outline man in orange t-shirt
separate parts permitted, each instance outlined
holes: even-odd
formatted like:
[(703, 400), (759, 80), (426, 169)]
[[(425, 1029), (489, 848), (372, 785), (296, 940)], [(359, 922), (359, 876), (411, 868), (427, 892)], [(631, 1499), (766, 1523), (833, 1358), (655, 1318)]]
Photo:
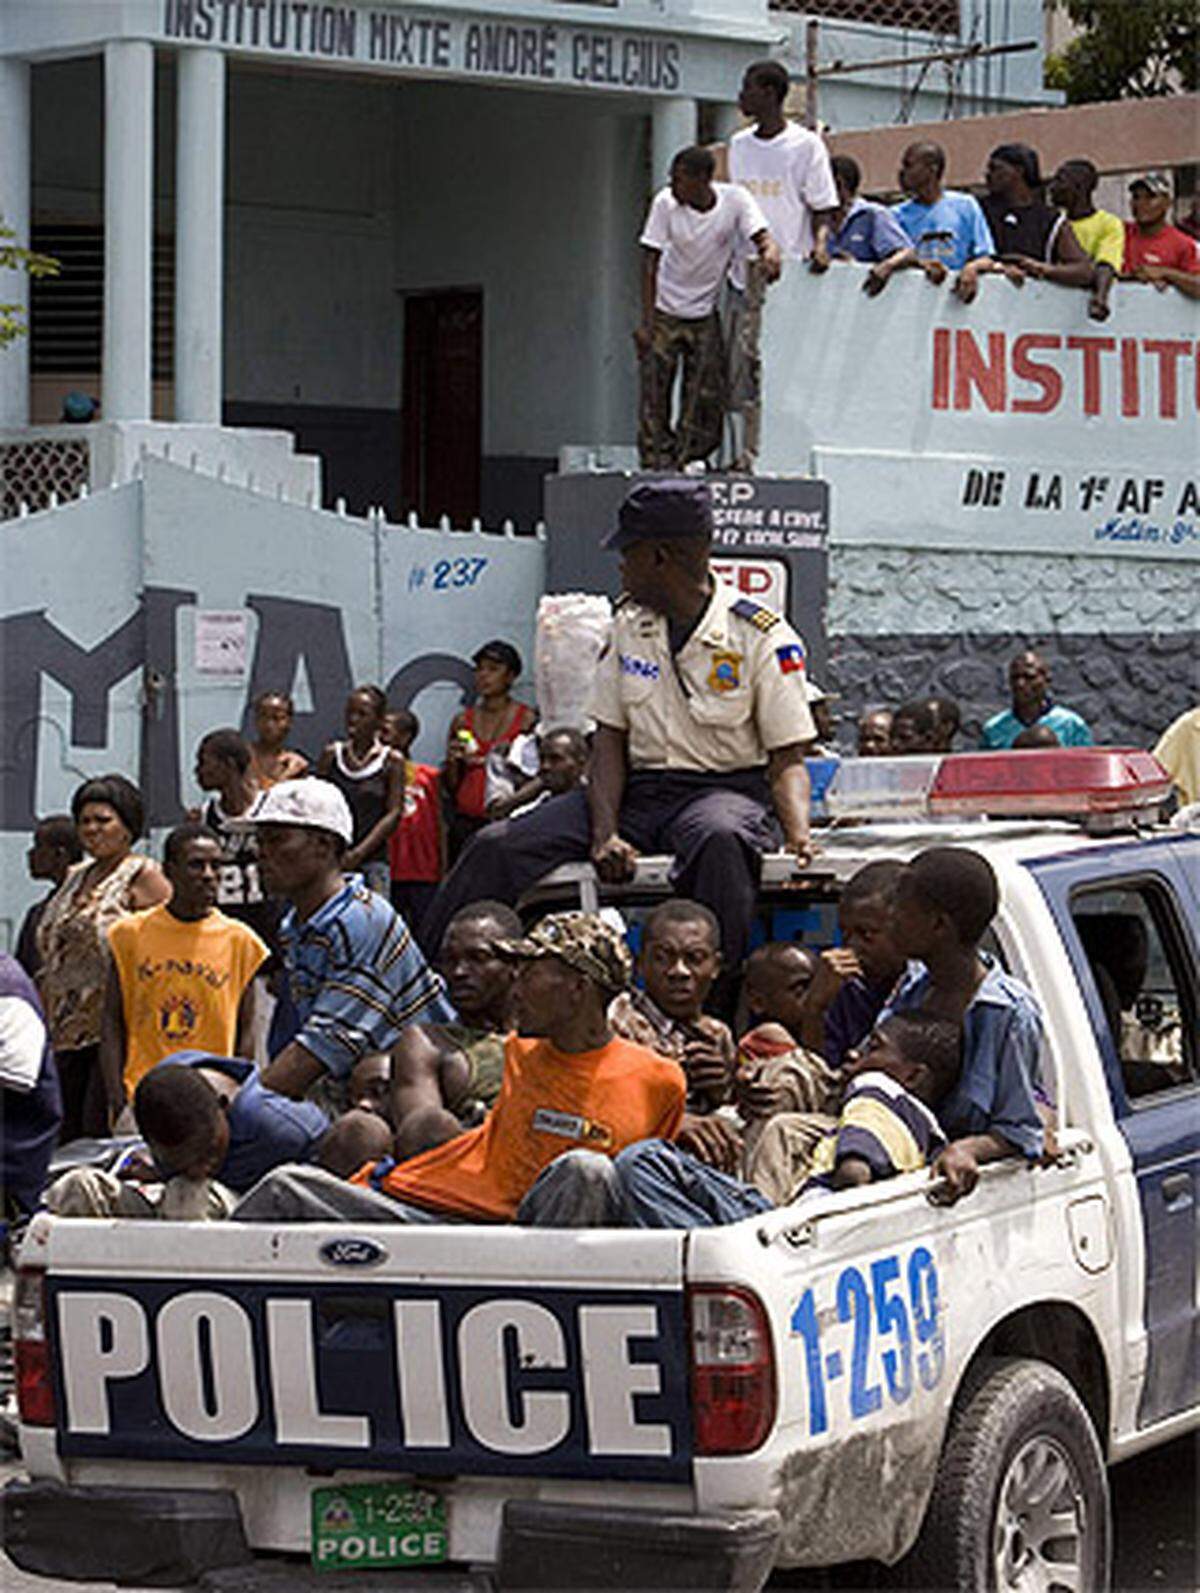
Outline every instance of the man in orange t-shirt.
[(640, 1046), (612, 1035), (607, 1016), (608, 1002), (629, 983), (631, 955), (618, 932), (592, 914), (562, 913), (548, 916), (524, 939), (498, 942), (497, 950), (521, 964), (515, 992), (518, 1032), (507, 1039), (504, 1078), (495, 1107), (482, 1125), (401, 1164), (389, 1159), (360, 1168), (349, 1187), (323, 1170), (301, 1167), (276, 1170), (241, 1203), (235, 1215), (241, 1220), (320, 1220), (431, 1221), (440, 1217), (481, 1222), (549, 1220), (536, 1201), (532, 1215), (525, 1200), (543, 1170), (566, 1155), (578, 1160), (587, 1174), (573, 1183), (579, 1192), (568, 1216), (556, 1212), (555, 1225), (589, 1225), (621, 1221), (615, 1182), (604, 1177), (613, 1157), (627, 1146), (647, 1138), (673, 1138), (683, 1118), (686, 1082), (680, 1066)]

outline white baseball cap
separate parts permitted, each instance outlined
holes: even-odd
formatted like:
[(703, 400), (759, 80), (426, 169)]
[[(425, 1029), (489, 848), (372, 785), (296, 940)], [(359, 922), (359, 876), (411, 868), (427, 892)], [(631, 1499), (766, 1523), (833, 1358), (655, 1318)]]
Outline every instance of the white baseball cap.
[(349, 806), (342, 792), (330, 782), (316, 777), (306, 777), (280, 782), (266, 790), (248, 817), (255, 825), (274, 824), (321, 829), (339, 836), (348, 847), (353, 842), (353, 820)]

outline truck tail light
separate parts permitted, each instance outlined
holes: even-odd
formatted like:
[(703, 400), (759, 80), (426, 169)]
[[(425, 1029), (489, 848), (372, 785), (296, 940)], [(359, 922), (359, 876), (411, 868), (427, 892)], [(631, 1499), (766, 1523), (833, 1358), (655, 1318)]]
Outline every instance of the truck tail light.
[(737, 1287), (693, 1286), (689, 1291), (691, 1338), (691, 1384), (696, 1453), (703, 1455), (739, 1455), (753, 1452), (763, 1444), (774, 1422), (776, 1407), (776, 1374), (770, 1329), (763, 1306), (751, 1291)]
[(45, 1331), (44, 1272), (40, 1269), (19, 1269), (16, 1276), (13, 1305), (13, 1328), (18, 1408), (21, 1423), (28, 1426), (51, 1427), (55, 1425), (55, 1406), (48, 1345)]

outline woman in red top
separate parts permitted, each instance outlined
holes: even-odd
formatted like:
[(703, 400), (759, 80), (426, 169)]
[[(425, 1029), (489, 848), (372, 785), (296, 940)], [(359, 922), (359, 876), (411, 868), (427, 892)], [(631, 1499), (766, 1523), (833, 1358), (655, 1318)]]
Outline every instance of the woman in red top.
[(443, 776), (452, 805), (450, 815), (450, 850), (452, 862), (470, 835), (487, 821), (487, 758), (492, 749), (506, 750), (516, 736), (531, 729), (537, 718), (535, 710), (514, 700), (509, 693), (522, 668), (521, 656), (511, 644), (493, 639), (480, 648), (473, 657), (477, 698), (473, 704), (456, 715), (450, 726)]
[(405, 709), (386, 715), (385, 739), (405, 759), (404, 815), (391, 837), (389, 849), (392, 905), (404, 918), (413, 934), (417, 936), (424, 913), (445, 871), (445, 828), (441, 806), (440, 769), (410, 760), (410, 748), (420, 732), (420, 723), (413, 711)]

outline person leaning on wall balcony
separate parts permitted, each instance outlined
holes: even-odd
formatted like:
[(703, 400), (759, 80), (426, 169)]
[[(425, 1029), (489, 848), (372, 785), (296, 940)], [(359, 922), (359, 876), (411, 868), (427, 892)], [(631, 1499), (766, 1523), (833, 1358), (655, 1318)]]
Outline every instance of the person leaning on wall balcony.
[(1168, 222), (1172, 193), (1172, 179), (1165, 172), (1148, 172), (1133, 178), (1129, 190), (1134, 219), (1125, 226), (1125, 275), (1138, 281), (1151, 283), (1161, 291), (1172, 285), (1191, 299), (1200, 299), (1200, 243)]
[(922, 270), (930, 281), (939, 285), (951, 269), (958, 272), (953, 291), (966, 303), (975, 297), (976, 278), (971, 268), (990, 268), (994, 245), (985, 215), (973, 195), (943, 187), (946, 153), (940, 145), (925, 140), (909, 144), (903, 153), (897, 180), (907, 199), (891, 208), (895, 217), (912, 242)]
[[(962, 274), (974, 280), (984, 272), (1000, 272), (1019, 287), (1027, 277), (1090, 290), (1095, 283), (1095, 268), (1066, 219), (1039, 197), (1043, 185), (1037, 153), (1029, 145), (1014, 143), (999, 146), (990, 154), (986, 170), (987, 192), (981, 204), (995, 243), (994, 260), (973, 262)], [(969, 303), (974, 296), (974, 287), (968, 293), (960, 279), (960, 297)]]
[(1096, 167), (1087, 159), (1073, 159), (1063, 163), (1054, 174), (1049, 187), (1049, 196), (1053, 204), (1063, 210), (1076, 239), (1094, 264), (1094, 279), (1089, 302), (1089, 316), (1097, 320), (1108, 319), (1109, 299), (1113, 282), (1122, 272), (1125, 246), (1124, 225), (1116, 215), (1097, 208), (1094, 203), (1094, 192), (1098, 178)]

